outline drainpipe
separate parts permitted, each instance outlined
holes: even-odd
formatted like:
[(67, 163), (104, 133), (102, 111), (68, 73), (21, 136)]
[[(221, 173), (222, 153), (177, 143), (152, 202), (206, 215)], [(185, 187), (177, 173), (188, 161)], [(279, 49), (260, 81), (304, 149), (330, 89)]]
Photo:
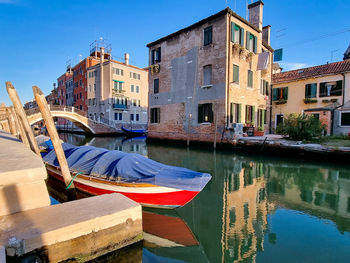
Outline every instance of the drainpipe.
[[(270, 110), (269, 115), (270, 115), (269, 126), (269, 133), (272, 134), (272, 86), (274, 85), (270, 84), (269, 97), (270, 97), (269, 102), (269, 106)], [(272, 79), (271, 80), (272, 82)]]

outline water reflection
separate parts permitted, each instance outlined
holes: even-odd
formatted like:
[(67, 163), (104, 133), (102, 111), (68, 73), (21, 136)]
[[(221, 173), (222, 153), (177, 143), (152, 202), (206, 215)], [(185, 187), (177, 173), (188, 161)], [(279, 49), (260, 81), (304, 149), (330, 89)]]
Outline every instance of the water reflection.
[[(171, 220), (155, 220), (153, 236), (161, 238), (145, 242), (142, 251), (143, 262), (181, 262), (281, 262), (309, 261), (320, 262), (346, 262), (350, 255), (350, 172), (348, 167), (317, 163), (305, 163), (300, 161), (275, 158), (180, 148), (174, 146), (146, 145), (145, 139), (125, 141), (121, 138), (94, 138), (89, 145), (132, 152), (137, 152), (162, 163), (180, 166), (212, 174), (213, 178), (199, 195), (190, 203), (184, 207), (176, 210), (174, 218), (181, 218), (199, 244), (182, 244), (164, 236), (160, 230), (178, 230), (177, 241), (189, 236), (180, 230), (186, 228), (173, 225)], [(163, 242), (164, 239), (172, 242)], [(179, 245), (168, 246), (175, 243)]]

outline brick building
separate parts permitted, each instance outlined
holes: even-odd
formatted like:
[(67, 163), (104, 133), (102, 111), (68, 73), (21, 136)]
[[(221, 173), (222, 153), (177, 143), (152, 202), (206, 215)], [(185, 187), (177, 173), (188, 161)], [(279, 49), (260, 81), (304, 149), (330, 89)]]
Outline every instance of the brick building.
[(87, 112), (88, 110), (87, 99), (87, 68), (92, 66), (98, 63), (100, 61), (99, 60), (96, 55), (95, 57), (92, 56), (88, 56), (88, 57), (79, 62), (78, 64), (73, 67), (73, 95), (74, 105), (77, 109), (82, 110)]
[(259, 128), (264, 130), (268, 128), (268, 117), (266, 113), (268, 101), (267, 92), (271, 81), (272, 59), (272, 49), (269, 45), (270, 26), (262, 27), (263, 3), (259, 1), (249, 5), (249, 22), (227, 8), (190, 26), (148, 44), (150, 72), (149, 77), (149, 117), (148, 136), (152, 138), (162, 138), (180, 140), (213, 141), (226, 141), (232, 139), (234, 135), (241, 132), (243, 126)]

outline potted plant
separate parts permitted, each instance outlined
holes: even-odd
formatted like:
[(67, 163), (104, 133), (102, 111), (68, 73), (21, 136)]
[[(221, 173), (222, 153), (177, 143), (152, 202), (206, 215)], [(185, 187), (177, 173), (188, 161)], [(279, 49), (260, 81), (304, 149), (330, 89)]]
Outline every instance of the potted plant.
[(255, 130), (254, 131), (254, 136), (264, 136), (264, 131), (263, 127), (259, 127)]

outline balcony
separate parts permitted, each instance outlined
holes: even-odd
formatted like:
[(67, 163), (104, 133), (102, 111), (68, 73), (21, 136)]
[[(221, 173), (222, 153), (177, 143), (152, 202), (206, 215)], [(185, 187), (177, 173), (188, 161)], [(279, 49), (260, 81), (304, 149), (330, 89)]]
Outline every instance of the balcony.
[(113, 109), (126, 109), (129, 107), (127, 105), (121, 104), (113, 104)]

